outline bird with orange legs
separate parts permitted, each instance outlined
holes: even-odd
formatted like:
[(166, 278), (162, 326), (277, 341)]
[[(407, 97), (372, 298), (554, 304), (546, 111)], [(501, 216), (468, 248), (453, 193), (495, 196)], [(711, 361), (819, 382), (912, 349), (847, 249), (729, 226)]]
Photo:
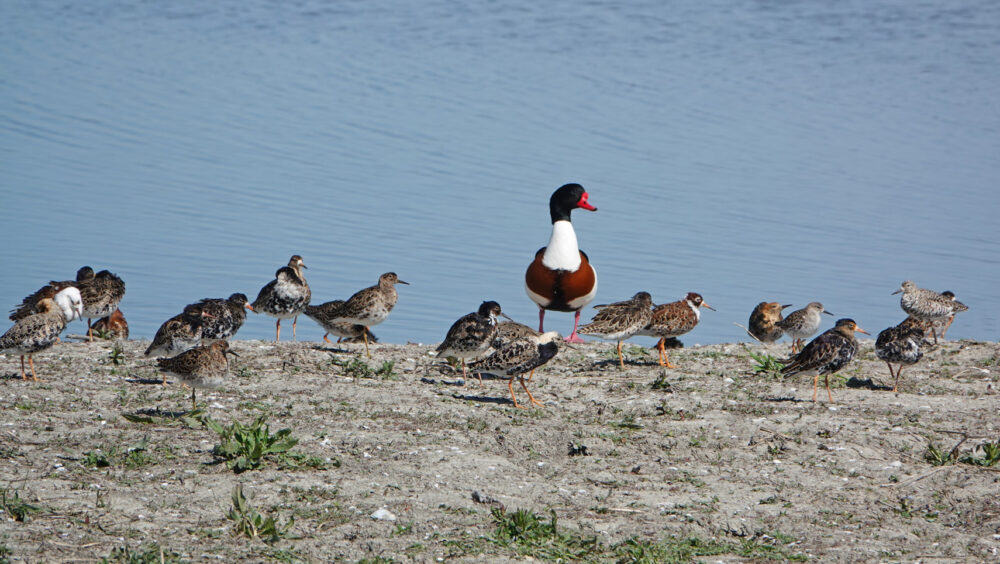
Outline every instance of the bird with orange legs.
[(576, 183), (563, 185), (552, 194), (549, 204), (552, 229), (548, 245), (538, 250), (525, 275), (525, 287), (527, 296), (539, 306), (539, 332), (543, 332), (545, 311), (574, 312), (574, 327), (566, 342), (575, 343), (584, 342), (576, 335), (582, 308), (595, 298), (597, 287), (596, 272), (585, 253), (579, 249), (577, 238), (571, 220), (571, 212), (577, 208), (593, 211), (598, 209), (588, 202), (589, 195), (582, 186)]
[(835, 327), (826, 331), (811, 341), (796, 355), (783, 361), (784, 367), (781, 372), (785, 377), (799, 374), (814, 375), (814, 387), (813, 402), (817, 401), (818, 380), (820, 375), (824, 376), (829, 402), (834, 403), (829, 384), (829, 376), (843, 369), (852, 359), (858, 348), (855, 332), (870, 334), (857, 326), (854, 320), (845, 318), (837, 321)]
[(684, 299), (660, 305), (654, 307), (650, 320), (644, 328), (638, 332), (638, 335), (660, 337), (657, 346), (660, 366), (667, 368), (676, 368), (669, 360), (665, 347), (666, 339), (680, 336), (691, 331), (700, 322), (700, 307), (715, 310), (705, 302), (700, 294), (689, 292)]
[(83, 308), (79, 290), (74, 287), (68, 287), (56, 293), (53, 298), (42, 298), (36, 303), (37, 312), (22, 318), (0, 337), (0, 352), (20, 355), (22, 380), (27, 380), (24, 363), (24, 356), (28, 357), (33, 382), (38, 381), (33, 362), (33, 355), (49, 348), (55, 344), (59, 335), (69, 322), (81, 316)]
[(558, 352), (560, 343), (565, 342), (557, 332), (547, 332), (537, 336), (518, 337), (500, 346), (491, 355), (469, 364), (469, 369), (475, 372), (509, 375), (508, 387), (515, 408), (524, 409), (517, 401), (513, 387), (514, 379), (517, 378), (533, 405), (544, 407), (544, 404), (535, 399), (525, 384), (524, 374), (530, 372), (529, 381), (536, 369), (555, 357)]
[(377, 284), (361, 290), (355, 293), (338, 307), (329, 311), (327, 319), (329, 323), (341, 323), (353, 325), (359, 325), (365, 328), (363, 335), (366, 351), (366, 355), (371, 358), (367, 337), (369, 328), (385, 321), (398, 301), (398, 294), (395, 288), (396, 284), (410, 284), (399, 279), (395, 272), (386, 272), (380, 276)]
[(806, 339), (812, 336), (818, 329), (822, 321), (821, 314), (834, 315), (825, 309), (821, 302), (811, 302), (804, 308), (794, 311), (784, 318), (776, 323), (777, 327), (781, 328), (784, 333), (793, 339), (792, 355), (799, 351), (804, 344)]
[[(928, 322), (922, 322), (913, 317), (909, 317), (899, 324), (881, 331), (876, 338), (875, 351), (878, 358), (886, 362), (894, 381), (893, 392), (898, 392), (898, 383), (902, 366), (916, 364), (923, 356), (921, 348), (924, 342), (925, 330)], [(894, 373), (892, 363), (899, 364)]]
[(648, 325), (652, 317), (652, 298), (648, 292), (640, 291), (628, 300), (602, 305), (594, 306), (599, 310), (591, 322), (579, 328), (579, 333), (599, 337), (610, 340), (617, 340), (617, 351), (621, 369), (625, 369), (622, 350), (622, 341), (637, 334)]

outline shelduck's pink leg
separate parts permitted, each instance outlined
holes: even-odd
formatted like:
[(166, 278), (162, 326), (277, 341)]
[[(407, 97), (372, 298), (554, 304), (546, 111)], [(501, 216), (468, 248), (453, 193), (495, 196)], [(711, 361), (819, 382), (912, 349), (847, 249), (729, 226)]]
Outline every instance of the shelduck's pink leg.
[(585, 341), (580, 338), (577, 334), (577, 329), (581, 313), (578, 309), (575, 314), (573, 331), (569, 337), (564, 340), (568, 343), (584, 343)]

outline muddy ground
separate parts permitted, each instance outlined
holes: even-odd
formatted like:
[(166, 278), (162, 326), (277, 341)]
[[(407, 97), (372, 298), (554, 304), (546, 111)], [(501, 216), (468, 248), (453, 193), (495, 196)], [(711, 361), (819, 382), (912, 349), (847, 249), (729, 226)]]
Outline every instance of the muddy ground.
[[(609, 343), (592, 343), (564, 352), (536, 374), (530, 388), (545, 408), (514, 409), (504, 380), (490, 377), (464, 385), (452, 369), (430, 356), (431, 345), (376, 345), (369, 361), (358, 344), (333, 348), (314, 342), (237, 341), (229, 384), (218, 390), (198, 392), (199, 408), (222, 426), (266, 416), (272, 434), (287, 427), (298, 441), (289, 455), (271, 455), (261, 468), (236, 473), (211, 453), (220, 436), (190, 415), (190, 394), (174, 382), (163, 388), (152, 362), (140, 356), (148, 342), (96, 343), (65, 342), (35, 358), (42, 383), (21, 382), (17, 358), (0, 358), (0, 479), (4, 512), (0, 517), (0, 562), (120, 561), (217, 561), (350, 562), (519, 560), (668, 561), (816, 560), (826, 562), (887, 561), (1000, 561), (1000, 465), (982, 468), (980, 443), (1000, 440), (1000, 347), (996, 343), (946, 342), (915, 367), (904, 369), (899, 394), (883, 388), (889, 374), (866, 340), (860, 356), (834, 383), (834, 404), (811, 402), (812, 382), (752, 373), (753, 362), (742, 344), (690, 347), (670, 354), (677, 369), (660, 369), (654, 353), (631, 345), (625, 371), (619, 370)], [(273, 539), (240, 535), (239, 519), (228, 519), (236, 484), (243, 484), (249, 510), (293, 525)], [(520, 536), (504, 534), (518, 508), (533, 512)], [(937, 447), (942, 466), (927, 461), (930, 445)]]

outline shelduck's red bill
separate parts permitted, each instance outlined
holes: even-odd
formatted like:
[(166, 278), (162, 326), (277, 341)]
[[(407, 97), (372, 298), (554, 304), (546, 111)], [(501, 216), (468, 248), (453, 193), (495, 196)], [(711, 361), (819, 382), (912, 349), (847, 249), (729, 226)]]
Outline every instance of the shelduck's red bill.
[(581, 198), (577, 204), (577, 207), (587, 210), (592, 211), (597, 211), (597, 208), (592, 205), (588, 202), (589, 194), (585, 191), (581, 197)]

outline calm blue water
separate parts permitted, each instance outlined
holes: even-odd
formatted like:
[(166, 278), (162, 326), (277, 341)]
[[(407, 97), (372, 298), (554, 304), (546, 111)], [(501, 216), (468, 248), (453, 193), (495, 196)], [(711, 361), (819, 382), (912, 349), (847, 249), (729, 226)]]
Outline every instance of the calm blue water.
[[(581, 182), (600, 211), (574, 214), (578, 237), (600, 274), (598, 303), (623, 299), (643, 288), (661, 303), (698, 290), (713, 307), (686, 343), (746, 340), (737, 326), (762, 299), (802, 305), (813, 300), (875, 332), (903, 318), (894, 291), (905, 278), (938, 290), (952, 289), (972, 309), (958, 318), (948, 336), (998, 340), (1000, 117), (1000, 3), (993, 1), (731, 2), (515, 2), (470, 6), (465, 2), (298, 1), (67, 2), (6, 0), (0, 8), (0, 280), (0, 306), (4, 311), (49, 279), (68, 279), (84, 264), (120, 273), (129, 287), (122, 308), (136, 338), (150, 338), (160, 323), (194, 300), (242, 291), (252, 298), (293, 253), (303, 255), (315, 302), (346, 297), (391, 269), (408, 282), (390, 319), (374, 331), (386, 342), (438, 342), (454, 319), (493, 298), (514, 318), (534, 324), (538, 312), (523, 292), (523, 269), (549, 237), (548, 195), (563, 182)], [(273, 338), (273, 319), (251, 315), (240, 338)], [(572, 315), (549, 313), (546, 328), (569, 332)], [(317, 341), (322, 330), (303, 317), (298, 338)]]

